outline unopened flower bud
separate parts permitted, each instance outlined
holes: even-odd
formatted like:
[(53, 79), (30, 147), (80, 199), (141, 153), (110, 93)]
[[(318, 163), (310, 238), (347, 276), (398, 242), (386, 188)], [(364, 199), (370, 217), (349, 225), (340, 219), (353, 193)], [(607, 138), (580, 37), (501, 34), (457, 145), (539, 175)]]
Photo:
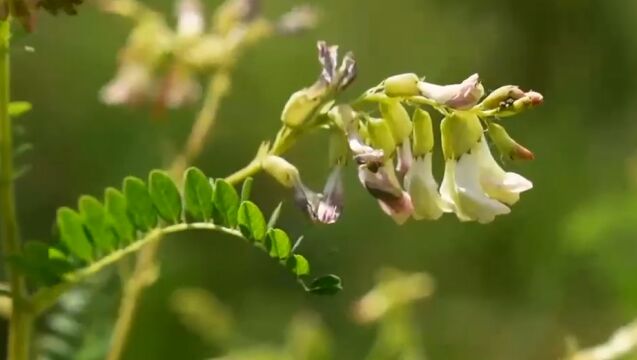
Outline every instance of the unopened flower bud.
[(391, 130), (396, 143), (400, 144), (412, 133), (412, 124), (408, 113), (398, 99), (388, 99), (388, 100), (380, 103), (379, 108), (382, 115), (386, 120)]
[(273, 177), (281, 184), (286, 187), (293, 187), (300, 183), (300, 175), (297, 168), (286, 160), (281, 157), (273, 155), (267, 155), (262, 161), (262, 168)]
[(470, 151), (482, 137), (483, 129), (479, 119), (476, 115), (470, 112), (464, 112), (456, 111), (442, 120), (441, 125), (441, 135), (443, 152), (445, 159), (457, 159), (464, 154)]
[(385, 94), (390, 97), (404, 97), (415, 96), (420, 94), (418, 87), (419, 79), (417, 75), (413, 73), (404, 73), (406, 74), (395, 75), (388, 78), (383, 82)]
[(488, 133), (493, 142), (503, 156), (511, 160), (534, 160), (534, 154), (529, 150), (515, 141), (506, 131), (501, 125), (491, 122), (488, 126)]
[(478, 105), (481, 110), (490, 110), (499, 108), (508, 101), (514, 101), (523, 97), (525, 94), (518, 86), (510, 85), (505, 85), (493, 91)]
[(417, 108), (413, 115), (413, 153), (414, 157), (420, 157), (432, 151), (434, 144), (434, 139), (431, 116), (427, 111)]
[(533, 91), (529, 91), (524, 94), (524, 96), (514, 101), (500, 111), (495, 114), (500, 117), (506, 117), (516, 115), (543, 103), (543, 97), (540, 93)]
[(367, 123), (367, 130), (368, 130), (370, 139), (374, 148), (381, 149), (386, 156), (390, 157), (395, 151), (396, 147), (396, 143), (393, 137), (391, 129), (386, 120), (382, 118), (377, 118), (369, 117)]
[(287, 102), (282, 112), (281, 119), (284, 124), (292, 128), (299, 128), (306, 124), (312, 117), (318, 109), (321, 104), (322, 98), (325, 92), (326, 88), (318, 83), (311, 87), (303, 89), (293, 93)]

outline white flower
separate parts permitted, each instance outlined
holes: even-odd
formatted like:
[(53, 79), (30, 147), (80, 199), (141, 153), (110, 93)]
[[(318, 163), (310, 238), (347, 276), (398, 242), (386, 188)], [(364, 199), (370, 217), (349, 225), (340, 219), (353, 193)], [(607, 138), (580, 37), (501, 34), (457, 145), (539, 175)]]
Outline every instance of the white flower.
[(177, 28), (177, 35), (184, 37), (195, 37), (200, 35), (203, 33), (205, 25), (202, 9), (202, 5), (199, 0), (181, 0), (177, 6), (178, 17)]
[(438, 185), (432, 173), (432, 153), (430, 152), (423, 156), (415, 158), (405, 176), (404, 182), (405, 188), (410, 195), (414, 209), (413, 216), (416, 220), (424, 219), (435, 220), (441, 217), (445, 208), (444, 204), (438, 191)]
[(519, 194), (532, 188), (533, 186), (532, 182), (520, 175), (512, 172), (507, 172), (502, 169), (493, 157), (484, 136), (479, 143), (476, 153), (480, 171), (480, 183), (486, 194), (490, 197), (512, 206), (519, 200)]
[(153, 86), (153, 81), (152, 76), (148, 68), (142, 64), (131, 62), (126, 62), (120, 67), (115, 78), (113, 79), (101, 90), (100, 95), (103, 102), (109, 105), (129, 104), (144, 101), (148, 93)]
[(493, 221), (496, 215), (508, 214), (510, 210), (507, 206), (496, 200), (487, 196), (482, 184), (483, 169), (479, 161), (483, 155), (479, 154), (484, 142), (484, 138), (468, 152), (460, 156), (459, 160), (451, 159), (446, 160), (445, 172), (440, 191), (442, 199), (446, 204), (445, 211), (449, 212), (453, 211), (461, 221), (477, 221), (481, 223), (487, 223)]
[(474, 74), (469, 77), (459, 84), (443, 85), (434, 84), (422, 81), (418, 86), (422, 95), (435, 101), (453, 108), (460, 109), (467, 109), (473, 107), (480, 99), (484, 94), (484, 88), (480, 82), (478, 74)]

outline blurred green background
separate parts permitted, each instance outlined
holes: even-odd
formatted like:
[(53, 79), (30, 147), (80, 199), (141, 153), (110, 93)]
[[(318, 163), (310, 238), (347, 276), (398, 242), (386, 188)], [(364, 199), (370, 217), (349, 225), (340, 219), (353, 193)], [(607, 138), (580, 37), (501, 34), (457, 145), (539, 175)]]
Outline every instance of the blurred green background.
[[(637, 316), (637, 171), (631, 172), (631, 157), (637, 153), (637, 2), (622, 0), (453, 0), (327, 0), (311, 2), (324, 12), (318, 29), (297, 37), (270, 39), (248, 51), (237, 70), (231, 96), (223, 105), (216, 129), (197, 165), (213, 176), (224, 176), (248, 162), (261, 140), (272, 137), (278, 128), (280, 112), (291, 92), (313, 83), (318, 73), (314, 41), (323, 39), (355, 53), (361, 74), (348, 93), (351, 98), (393, 73), (416, 72), (433, 82), (452, 83), (478, 71), (487, 90), (509, 83), (543, 92), (546, 105), (508, 121), (509, 132), (536, 153), (536, 161), (506, 166), (532, 180), (536, 186), (505, 216), (488, 225), (459, 223), (451, 214), (436, 222), (412, 222), (397, 228), (358, 184), (353, 166), (348, 169), (345, 213), (340, 222), (330, 227), (313, 227), (292, 207), (290, 194), (264, 175), (256, 177), (254, 198), (268, 212), (282, 199), (286, 199), (281, 225), (295, 235), (306, 235), (301, 248), (312, 263), (316, 274), (334, 272), (343, 278), (345, 290), (334, 298), (305, 295), (288, 273), (262, 254), (234, 238), (195, 233), (165, 241), (162, 247), (162, 277), (144, 296), (126, 359), (198, 359), (218, 355), (185, 328), (170, 309), (170, 295), (182, 286), (210, 289), (234, 314), (243, 333), (255, 341), (280, 342), (285, 325), (301, 309), (318, 312), (333, 335), (337, 359), (363, 359), (374, 336), (374, 327), (356, 325), (351, 318), (352, 303), (372, 286), (377, 268), (388, 265), (407, 271), (426, 271), (437, 281), (433, 297), (419, 304), (413, 315), (430, 359), (556, 359), (565, 353), (565, 338), (573, 334), (583, 346), (601, 342), (616, 328)], [(197, 106), (153, 117), (147, 109), (108, 107), (98, 101), (98, 91), (116, 70), (116, 55), (131, 28), (128, 20), (102, 13), (88, 3), (77, 17), (41, 17), (36, 34), (15, 36), (13, 60), (13, 98), (32, 102), (35, 110), (22, 120), (26, 131), (19, 141), (34, 143), (34, 151), (18, 160), (34, 167), (17, 185), (23, 238), (49, 240), (56, 207), (74, 204), (80, 194), (100, 195), (104, 187), (118, 184), (128, 174), (144, 176), (153, 168), (165, 166), (188, 134)], [(320, 136), (308, 138), (288, 156), (311, 185), (319, 188), (327, 174), (326, 139)], [(267, 14), (280, 14), (299, 2), (275, 0), (263, 2)], [(172, 13), (172, 0), (153, 0), (151, 5)], [(86, 317), (87, 323), (106, 314), (96, 313)], [(35, 54), (21, 50), (26, 45), (35, 47)], [(220, 1), (204, 1), (210, 10)]]

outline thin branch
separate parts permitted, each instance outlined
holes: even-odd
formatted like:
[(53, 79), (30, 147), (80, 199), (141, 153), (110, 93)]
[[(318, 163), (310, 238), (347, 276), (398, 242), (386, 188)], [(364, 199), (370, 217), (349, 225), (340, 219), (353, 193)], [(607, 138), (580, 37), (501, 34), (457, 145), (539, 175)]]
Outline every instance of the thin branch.
[(141, 250), (146, 246), (157, 242), (164, 236), (170, 234), (191, 230), (208, 230), (222, 232), (237, 237), (243, 238), (240, 231), (228, 228), (211, 223), (183, 223), (169, 226), (151, 231), (143, 238), (126, 247), (113, 252), (88, 266), (65, 275), (64, 282), (52, 287), (42, 289), (33, 296), (33, 309), (35, 313), (42, 313), (55, 304), (60, 296), (74, 286), (124, 258)]
[[(133, 273), (124, 286), (122, 299), (113, 332), (112, 344), (107, 359), (116, 360), (121, 358), (127, 339), (132, 327), (139, 300), (145, 288), (151, 285), (157, 277), (158, 267), (155, 261), (159, 250), (160, 241), (153, 241), (140, 251)], [(169, 170), (174, 179), (178, 179), (192, 161), (200, 154), (212, 128), (215, 124), (221, 103), (230, 90), (230, 71), (223, 68), (211, 76), (206, 93), (204, 103), (195, 121), (183, 151), (175, 158)]]

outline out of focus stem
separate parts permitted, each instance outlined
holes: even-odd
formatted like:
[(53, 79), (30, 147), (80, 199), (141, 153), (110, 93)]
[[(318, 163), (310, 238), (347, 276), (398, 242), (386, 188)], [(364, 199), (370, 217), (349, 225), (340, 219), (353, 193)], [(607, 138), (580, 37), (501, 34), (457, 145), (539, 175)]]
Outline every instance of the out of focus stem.
[[(159, 271), (156, 259), (161, 241), (155, 241), (140, 250), (132, 275), (126, 281), (123, 288), (123, 292), (118, 315), (113, 332), (110, 350), (107, 360), (120, 360), (125, 350), (126, 343), (133, 325), (139, 302), (144, 290), (156, 280)], [(182, 151), (174, 160), (169, 169), (171, 175), (176, 181), (193, 160), (200, 154), (207, 139), (216, 122), (217, 117), (222, 101), (230, 91), (230, 69), (222, 69), (211, 76), (206, 92), (204, 102), (192, 127), (190, 134)]]
[[(14, 181), (12, 125), (9, 114), (10, 96), (10, 40), (11, 34), (10, 19), (0, 22), (0, 237), (2, 244), (3, 257), (18, 255), (21, 251), (16, 211), (14, 187)], [(8, 360), (29, 360), (30, 337), (33, 323), (33, 319), (26, 301), (26, 285), (23, 277), (12, 269), (8, 262), (4, 271), (8, 277), (10, 289), (13, 299), (9, 330), (8, 351)]]

